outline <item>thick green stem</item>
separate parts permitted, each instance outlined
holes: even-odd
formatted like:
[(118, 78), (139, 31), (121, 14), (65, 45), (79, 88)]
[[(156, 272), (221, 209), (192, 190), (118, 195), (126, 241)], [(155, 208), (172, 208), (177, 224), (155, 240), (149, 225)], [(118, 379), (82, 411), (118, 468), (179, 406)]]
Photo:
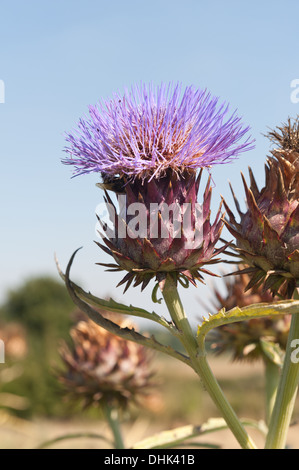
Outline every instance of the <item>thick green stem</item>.
[(269, 426), (269, 431), (266, 442), (266, 449), (284, 449), (286, 444), (287, 435), (294, 407), (297, 394), (299, 378), (299, 362), (293, 360), (292, 355), (294, 348), (292, 342), (299, 339), (299, 313), (294, 313), (292, 318), (288, 341), (281, 377), (273, 410)]
[(172, 319), (178, 329), (181, 333), (181, 341), (189, 355), (192, 366), (201, 379), (206, 389), (209, 394), (242, 448), (247, 449), (254, 449), (256, 447), (230, 405), (227, 401), (207, 362), (205, 349), (199, 346), (184, 311), (181, 301), (179, 297), (175, 280), (169, 275), (166, 280), (162, 293)]
[(111, 406), (106, 405), (104, 408), (104, 413), (111, 430), (113, 435), (115, 449), (123, 449), (125, 448), (120, 428), (118, 417), (118, 412), (116, 409), (109, 407)]
[(265, 388), (266, 410), (266, 420), (267, 424), (269, 424), (273, 409), (277, 392), (279, 382), (280, 374), (280, 367), (272, 361), (266, 357), (264, 358), (265, 374)]

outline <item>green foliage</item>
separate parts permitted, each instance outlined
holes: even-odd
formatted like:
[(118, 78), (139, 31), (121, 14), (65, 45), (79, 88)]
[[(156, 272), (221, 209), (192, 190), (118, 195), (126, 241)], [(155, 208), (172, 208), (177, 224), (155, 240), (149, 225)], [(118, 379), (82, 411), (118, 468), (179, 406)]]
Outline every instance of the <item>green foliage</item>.
[(61, 403), (61, 390), (53, 371), (60, 362), (58, 347), (60, 340), (69, 338), (69, 332), (72, 322), (72, 314), (74, 306), (63, 284), (50, 277), (31, 278), (18, 288), (8, 292), (7, 297), (0, 310), (0, 323), (17, 322), (25, 326), (29, 351), (25, 358), (19, 361), (23, 368), (23, 373), (18, 379), (4, 387), (4, 391), (18, 394), (28, 398), (30, 404), (28, 409), (18, 413), (25, 417), (36, 414), (43, 415), (65, 415), (65, 405)]
[(8, 293), (7, 299), (2, 308), (3, 316), (6, 321), (17, 321), (23, 324), (27, 329), (30, 335), (34, 336), (41, 335), (47, 335), (52, 332), (53, 333), (59, 332), (63, 334), (67, 332), (70, 325), (70, 313), (73, 309), (73, 304), (63, 284), (49, 277), (41, 277), (28, 280), (20, 287)]
[(299, 300), (285, 300), (281, 301), (277, 301), (272, 303), (259, 303), (246, 306), (242, 308), (236, 307), (228, 311), (224, 308), (220, 310), (217, 314), (211, 315), (207, 318), (204, 318), (202, 324), (198, 326), (197, 337), (199, 345), (203, 345), (207, 334), (212, 329), (222, 325), (247, 320), (251, 318), (260, 318), (270, 316), (274, 317), (283, 314), (291, 314), (298, 313), (299, 304)]

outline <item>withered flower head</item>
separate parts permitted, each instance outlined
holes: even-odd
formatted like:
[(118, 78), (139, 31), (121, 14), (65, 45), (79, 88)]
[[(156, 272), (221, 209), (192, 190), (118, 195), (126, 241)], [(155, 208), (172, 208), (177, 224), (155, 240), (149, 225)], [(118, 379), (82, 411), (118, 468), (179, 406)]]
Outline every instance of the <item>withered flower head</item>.
[[(97, 325), (89, 319), (82, 319), (71, 329), (72, 345), (63, 344), (59, 352), (66, 369), (59, 372), (59, 380), (64, 386), (68, 397), (76, 401), (81, 401), (85, 407), (107, 405), (117, 408), (127, 408), (130, 403), (138, 403), (140, 399), (148, 394), (153, 384), (151, 380), (153, 373), (150, 369), (150, 363), (151, 357), (144, 347), (132, 342), (123, 339), (110, 333)], [(117, 323), (123, 328), (132, 327), (132, 323), (114, 314), (112, 320)]]
[(294, 119), (288, 118), (287, 123), (282, 124), (282, 126), (277, 128), (273, 130), (268, 133), (268, 138), (277, 146), (278, 150), (299, 152), (299, 115)]
[(268, 133), (268, 137), (275, 147), (271, 152), (281, 165), (282, 173), (288, 192), (298, 199), (299, 193), (299, 115), (296, 119), (290, 119), (280, 127)]

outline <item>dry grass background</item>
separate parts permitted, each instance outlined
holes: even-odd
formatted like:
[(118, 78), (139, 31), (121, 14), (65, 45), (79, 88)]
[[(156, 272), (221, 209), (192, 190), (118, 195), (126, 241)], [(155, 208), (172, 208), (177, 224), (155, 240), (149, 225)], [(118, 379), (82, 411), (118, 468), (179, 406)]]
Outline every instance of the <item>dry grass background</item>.
[[(140, 440), (160, 431), (188, 424), (198, 425), (213, 417), (219, 417), (219, 413), (193, 372), (183, 365), (178, 364), (174, 361), (158, 356), (155, 361), (159, 392), (150, 403), (150, 409), (134, 409), (132, 420), (127, 420), (122, 425), (127, 448)], [(103, 434), (110, 438), (110, 430), (102, 419), (88, 418), (80, 419), (77, 415), (68, 420), (47, 419), (43, 418), (32, 421), (27, 421), (0, 415), (0, 449), (29, 449), (36, 448), (43, 442), (70, 433), (93, 432)], [(227, 357), (217, 358), (211, 357), (209, 362), (227, 397), (238, 415), (245, 418), (264, 419), (263, 368), (261, 363), (250, 364), (238, 363), (232, 363)], [(223, 448), (230, 449), (238, 449), (239, 445), (229, 430), (225, 430), (197, 438), (197, 442), (206, 442), (219, 445)], [(108, 448), (108, 446), (99, 440), (87, 438), (71, 439), (55, 444), (51, 448), (85, 449)], [(299, 449), (299, 425), (295, 424), (290, 429), (288, 439), (288, 446), (295, 449)], [(259, 446), (263, 448), (264, 438), (257, 430), (247, 429)], [(297, 399), (293, 420), (299, 419), (299, 400)]]

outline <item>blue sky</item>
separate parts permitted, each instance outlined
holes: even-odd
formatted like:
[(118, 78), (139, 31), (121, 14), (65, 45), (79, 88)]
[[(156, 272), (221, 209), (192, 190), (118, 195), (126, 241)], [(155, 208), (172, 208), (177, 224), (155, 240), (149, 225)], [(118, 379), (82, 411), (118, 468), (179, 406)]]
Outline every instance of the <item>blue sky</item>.
[[(4, 298), (6, 290), (19, 285), (28, 277), (41, 274), (57, 276), (53, 258), (56, 251), (63, 269), (74, 249), (84, 246), (78, 256), (73, 269), (73, 278), (98, 295), (112, 294), (116, 299), (162, 311), (150, 302), (150, 290), (142, 294), (131, 289), (126, 295), (114, 287), (120, 276), (106, 272), (94, 262), (109, 260), (95, 245), (95, 208), (102, 200), (101, 192), (94, 184), (99, 180), (95, 174), (71, 179), (70, 168), (61, 164), (65, 142), (63, 133), (73, 128), (88, 106), (136, 82), (180, 81), (185, 85), (207, 88), (215, 95), (231, 103), (231, 110), (237, 108), (245, 123), (249, 124), (256, 139), (256, 149), (241, 156), (233, 165), (215, 167), (213, 174), (215, 184), (212, 209), (215, 215), (221, 194), (231, 203), (228, 185), (229, 179), (243, 201), (240, 171), (247, 173), (248, 164), (252, 167), (260, 184), (264, 181), (263, 167), (270, 145), (262, 134), (299, 112), (299, 105), (290, 101), (290, 82), (299, 77), (298, 36), (299, 3), (295, 0), (242, 2), (238, 1), (164, 0), (139, 1), (127, 0), (52, 0), (0, 1), (0, 78), (5, 84), (5, 103), (0, 103), (0, 189), (1, 239), (0, 300)], [(211, 295), (207, 287), (182, 292), (186, 305), (194, 317), (200, 313), (195, 299)]]

